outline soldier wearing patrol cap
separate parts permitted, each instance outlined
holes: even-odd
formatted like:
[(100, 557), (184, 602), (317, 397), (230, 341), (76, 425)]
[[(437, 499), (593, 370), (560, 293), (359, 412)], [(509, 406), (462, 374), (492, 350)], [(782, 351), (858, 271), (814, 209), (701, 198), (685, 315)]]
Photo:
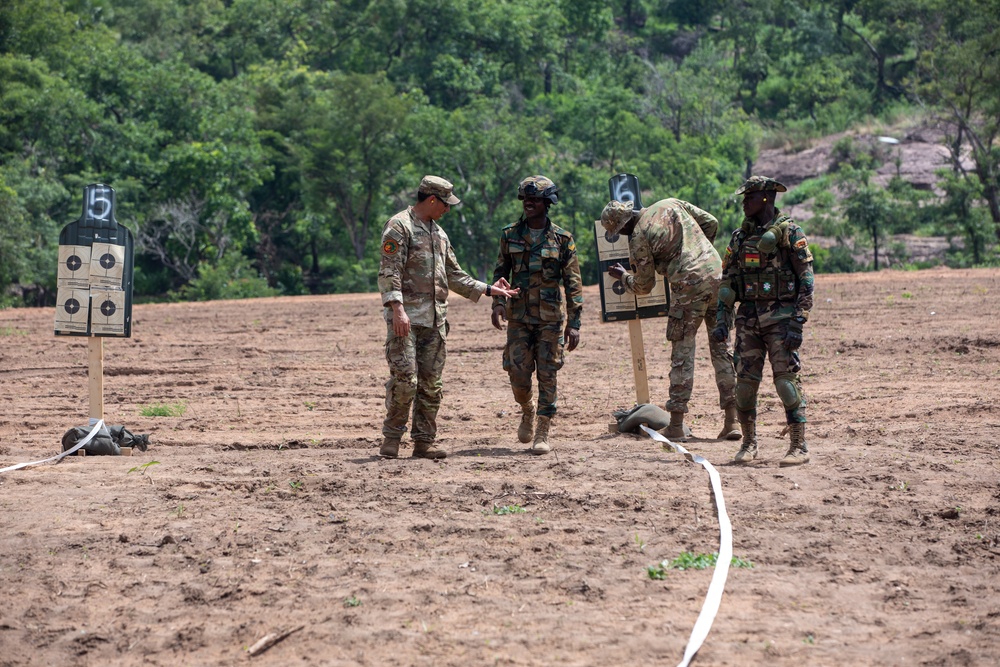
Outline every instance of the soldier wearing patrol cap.
[[(610, 201), (601, 215), (602, 226), (610, 234), (628, 235), (630, 260), (635, 273), (630, 275), (620, 263), (610, 266), (607, 272), (631, 293), (643, 295), (652, 292), (658, 274), (666, 275), (670, 288), (670, 307), (667, 320), (666, 335), (671, 344), (671, 361), (669, 395), (665, 408), (670, 414), (670, 422), (662, 431), (668, 438), (683, 441), (691, 434), (684, 422), (693, 388), (696, 336), (704, 321), (707, 334), (715, 328), (717, 298), (722, 269), (721, 259), (713, 244), (718, 228), (718, 220), (709, 213), (683, 200), (669, 197), (639, 211), (633, 210), (633, 202)], [(734, 395), (735, 377), (732, 355), (725, 341), (717, 341), (709, 336), (709, 348), (720, 398), (719, 403), (726, 415), (719, 439), (740, 439)]]
[(757, 459), (756, 417), (757, 399), (765, 358), (769, 358), (777, 394), (783, 404), (790, 437), (790, 445), (779, 465), (783, 467), (808, 463), (809, 455), (805, 439), (806, 399), (801, 387), (799, 349), (803, 340), (803, 328), (813, 304), (814, 277), (812, 267), (813, 259), (803, 230), (774, 206), (777, 193), (786, 191), (786, 187), (772, 178), (752, 176), (735, 193), (743, 196), (744, 222), (734, 233), (723, 257), (723, 281), (719, 291), (718, 312), (719, 325), (712, 334), (718, 340), (727, 340), (735, 302), (740, 302), (735, 318), (736, 403), (743, 436), (742, 446), (733, 459), (739, 464)]
[[(533, 443), (529, 451), (534, 454), (544, 454), (550, 451), (548, 435), (551, 418), (555, 415), (557, 392), (556, 374), (564, 363), (564, 350), (572, 352), (578, 345), (583, 303), (582, 282), (573, 235), (549, 221), (547, 214), (549, 207), (558, 201), (558, 187), (545, 176), (537, 175), (524, 178), (518, 186), (518, 199), (522, 201), (523, 213), (519, 220), (502, 229), (498, 257), (493, 276), (495, 281), (510, 279), (510, 284), (521, 291), (517, 297), (510, 299), (501, 294), (494, 298), (492, 323), (499, 330), (507, 320), (507, 341), (503, 356), (503, 368), (508, 371), (513, 393), (522, 410), (518, 436), (520, 443)], [(538, 397), (536, 409), (532, 385), (532, 374), (538, 375)]]
[(446, 451), (434, 446), (436, 434), (436, 417), (442, 397), (442, 375), (446, 357), (447, 311), (449, 290), (475, 302), (483, 295), (517, 296), (518, 290), (511, 290), (506, 280), (498, 280), (492, 286), (476, 280), (463, 271), (456, 259), (446, 232), (435, 223), (453, 206), (461, 203), (454, 194), (452, 183), (440, 177), (428, 175), (421, 180), (416, 204), (396, 214), (385, 223), (381, 239), (381, 258), (378, 279), (387, 327), (385, 353), (390, 372), (385, 399), (387, 414), (383, 423), (383, 440), (379, 453), (384, 458), (396, 458), (412, 407), (411, 439), (413, 443), (413, 457), (432, 459), (446, 458)]

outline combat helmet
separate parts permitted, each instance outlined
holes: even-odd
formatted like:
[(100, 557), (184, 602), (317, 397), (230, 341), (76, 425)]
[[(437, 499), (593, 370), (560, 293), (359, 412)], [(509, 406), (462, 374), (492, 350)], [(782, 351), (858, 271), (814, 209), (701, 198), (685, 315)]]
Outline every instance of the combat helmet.
[(552, 204), (558, 203), (558, 188), (551, 179), (541, 175), (528, 176), (520, 182), (518, 188), (518, 199), (522, 200), (526, 197), (537, 197), (548, 200)]

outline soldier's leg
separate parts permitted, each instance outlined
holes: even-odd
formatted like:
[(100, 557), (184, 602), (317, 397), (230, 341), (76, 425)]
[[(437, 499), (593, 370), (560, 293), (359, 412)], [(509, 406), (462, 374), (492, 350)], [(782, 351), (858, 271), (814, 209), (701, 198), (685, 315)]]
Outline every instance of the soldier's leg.
[(507, 331), (507, 341), (503, 354), (503, 367), (508, 373), (514, 398), (521, 408), (522, 418), (518, 428), (518, 438), (520, 442), (526, 443), (531, 441), (534, 434), (533, 420), (535, 415), (535, 404), (532, 387), (532, 378), (535, 368), (535, 334), (531, 325), (509, 320)]
[(538, 384), (538, 410), (533, 443), (530, 452), (542, 455), (551, 450), (548, 439), (551, 420), (557, 412), (557, 374), (564, 362), (564, 331), (562, 323), (538, 325), (535, 361)]
[(717, 311), (710, 303), (705, 315), (705, 325), (711, 361), (714, 369), (715, 378), (719, 394), (719, 403), (724, 412), (724, 423), (717, 439), (738, 440), (742, 438), (735, 403), (735, 391), (736, 379), (733, 355), (730, 350), (728, 341), (716, 341), (711, 333), (717, 325)]
[(437, 327), (411, 327), (415, 332), (416, 361), (417, 371), (417, 386), (413, 409), (413, 418), (411, 434), (415, 449), (427, 449), (436, 437), (436, 416), (439, 410), (442, 396), (442, 376), (446, 358), (446, 344), (444, 336)]
[(808, 462), (810, 458), (805, 436), (806, 412), (806, 399), (802, 389), (800, 375), (801, 365), (797, 351), (789, 351), (783, 346), (784, 332), (784, 323), (780, 323), (771, 328), (767, 335), (767, 339), (774, 382), (777, 394), (785, 409), (786, 421), (789, 426), (790, 444), (785, 456), (778, 464), (782, 467), (800, 465)]
[(734, 351), (735, 368), (737, 380), (734, 393), (735, 403), (743, 437), (742, 446), (734, 458), (734, 462), (747, 462), (756, 458), (757, 454), (756, 424), (757, 412), (757, 396), (762, 376), (766, 351), (765, 343), (759, 332), (759, 323), (755, 314), (743, 314), (736, 317), (736, 341)]
[(385, 347), (385, 355), (391, 375), (385, 384), (386, 392), (385, 396), (386, 414), (382, 430), (384, 439), (380, 452), (381, 456), (397, 457), (400, 440), (406, 431), (406, 427), (417, 386), (417, 372), (415, 346), (415, 334), (412, 329), (408, 337), (397, 337), (389, 323)]

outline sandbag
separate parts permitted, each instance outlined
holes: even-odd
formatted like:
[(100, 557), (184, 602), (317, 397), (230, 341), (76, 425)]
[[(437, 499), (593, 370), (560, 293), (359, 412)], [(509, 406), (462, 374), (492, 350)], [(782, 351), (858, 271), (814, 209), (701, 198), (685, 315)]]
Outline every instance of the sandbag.
[(653, 430), (661, 430), (670, 424), (670, 414), (661, 408), (650, 404), (640, 404), (628, 410), (616, 411), (612, 413), (618, 424), (618, 432), (623, 433), (640, 433), (640, 424), (645, 424)]
[[(121, 447), (134, 447), (142, 451), (146, 451), (148, 447), (148, 434), (135, 435), (122, 425), (103, 426), (95, 435), (82, 449), (89, 455), (121, 455)], [(67, 451), (86, 438), (93, 427), (75, 427), (68, 430), (62, 437), (62, 443), (63, 451)]]

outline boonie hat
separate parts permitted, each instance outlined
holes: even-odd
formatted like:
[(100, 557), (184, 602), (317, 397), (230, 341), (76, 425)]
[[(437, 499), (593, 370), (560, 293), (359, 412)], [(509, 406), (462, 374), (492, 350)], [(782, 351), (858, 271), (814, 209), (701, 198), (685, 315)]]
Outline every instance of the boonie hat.
[(759, 191), (786, 192), (787, 188), (782, 184), (774, 179), (763, 176), (755, 175), (746, 180), (742, 186), (735, 192), (735, 195), (744, 195), (748, 193)]
[(437, 176), (427, 175), (421, 180), (418, 192), (432, 195), (452, 206), (459, 205), (462, 201), (453, 194), (453, 184), (445, 179)]
[(622, 228), (632, 219), (633, 209), (634, 205), (632, 201), (621, 202), (616, 200), (611, 200), (604, 208), (601, 215), (601, 222), (606, 232), (613, 235), (619, 233)]

